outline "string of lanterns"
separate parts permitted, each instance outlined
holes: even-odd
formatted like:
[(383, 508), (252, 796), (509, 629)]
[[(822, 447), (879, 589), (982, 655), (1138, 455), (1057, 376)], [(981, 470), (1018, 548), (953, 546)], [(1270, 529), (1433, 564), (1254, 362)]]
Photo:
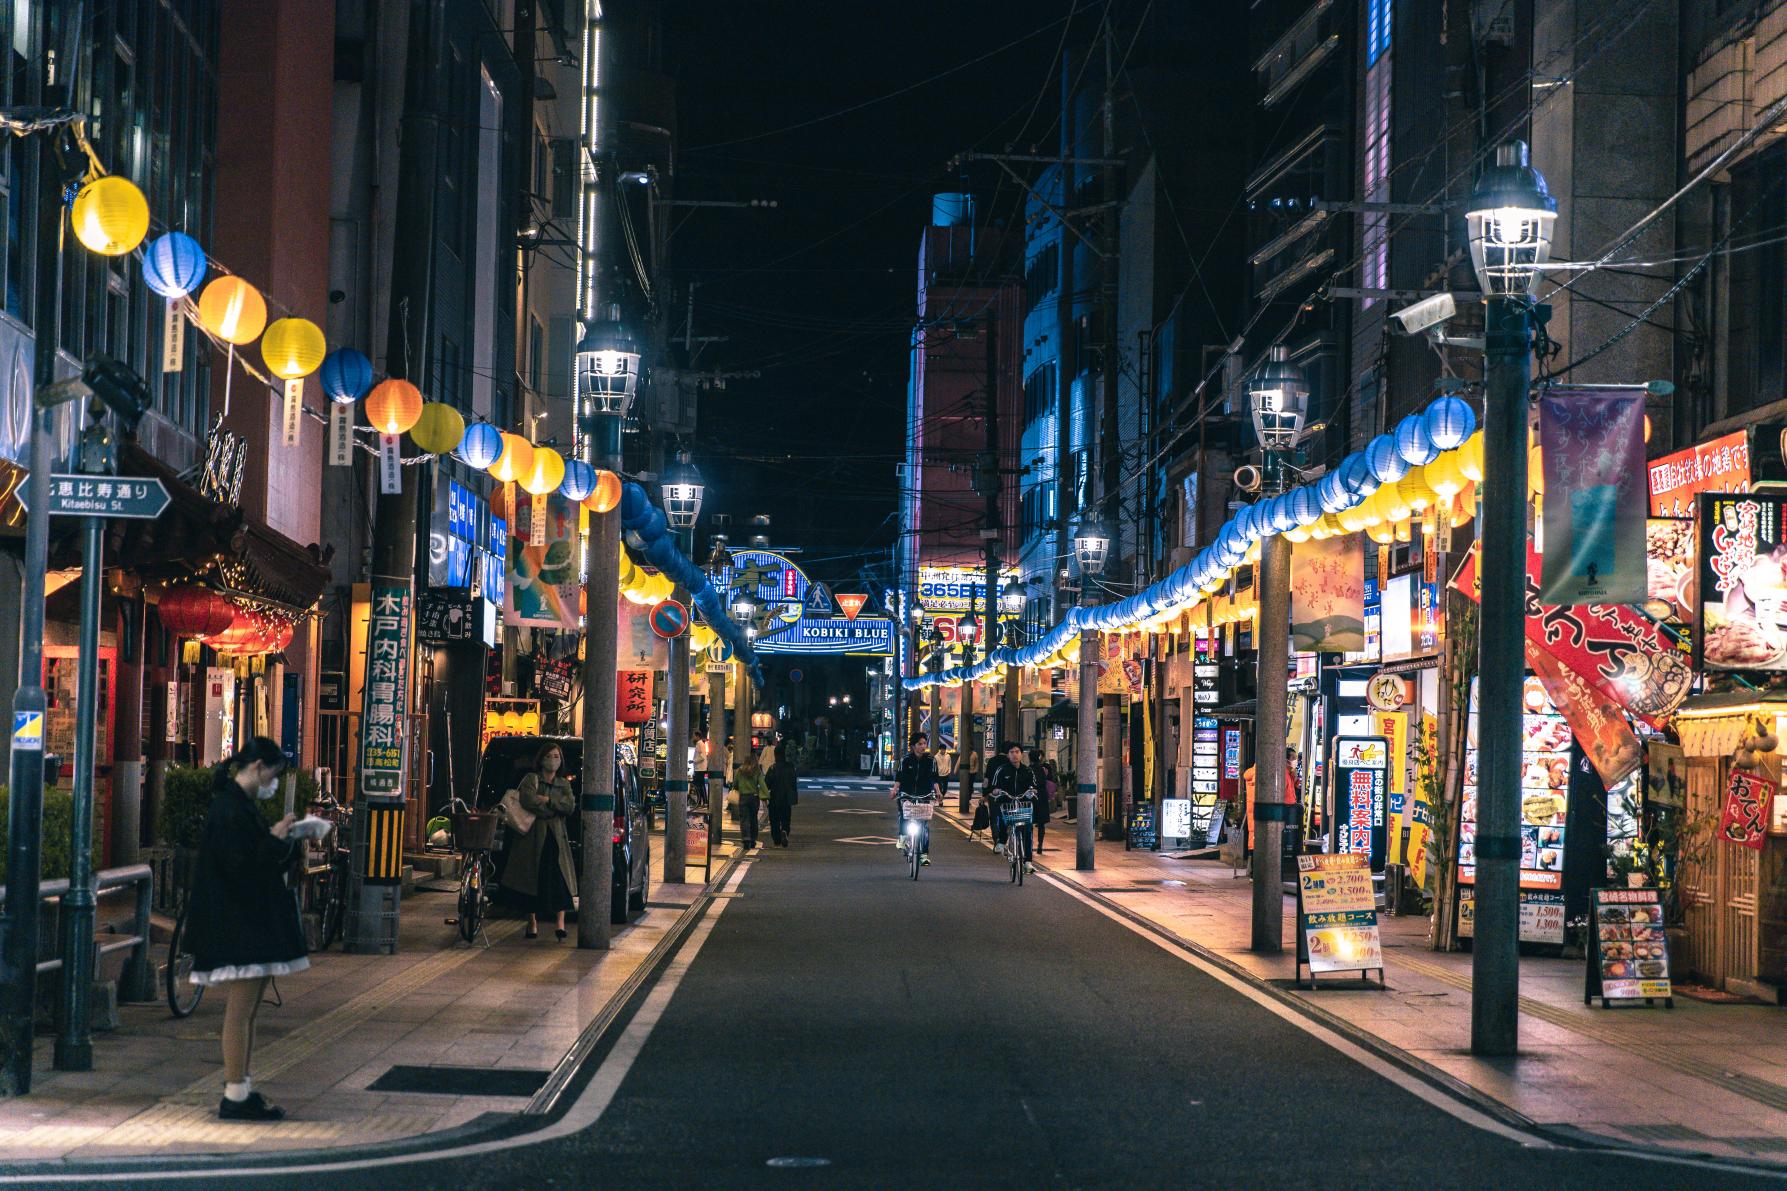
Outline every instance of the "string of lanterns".
[(1411, 540), (1415, 522), (1445, 517), (1453, 527), (1467, 523), (1475, 513), (1475, 486), (1483, 477), (1484, 447), (1474, 411), (1461, 397), (1444, 394), (1346, 457), (1316, 482), (1247, 505), (1231, 517), (1192, 561), (1136, 594), (1107, 605), (1073, 608), (1047, 635), (1022, 648), (998, 648), (975, 664), (902, 680), (905, 690), (999, 678), (1010, 665), (1045, 668), (1067, 664), (1083, 631), (1118, 633), (1157, 631), (1222, 590), (1235, 570), (1258, 558), (1259, 542), (1279, 534), (1296, 543), (1363, 531), (1379, 544)]

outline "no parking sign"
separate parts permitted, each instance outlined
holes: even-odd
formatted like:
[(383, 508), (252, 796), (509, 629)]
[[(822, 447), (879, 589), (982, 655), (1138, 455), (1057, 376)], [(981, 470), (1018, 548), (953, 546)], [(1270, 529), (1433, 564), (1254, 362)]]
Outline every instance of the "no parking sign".
[(667, 599), (655, 605), (651, 610), (649, 616), (650, 627), (655, 635), (666, 640), (678, 637), (688, 630), (689, 620), (688, 610), (680, 603), (673, 599)]

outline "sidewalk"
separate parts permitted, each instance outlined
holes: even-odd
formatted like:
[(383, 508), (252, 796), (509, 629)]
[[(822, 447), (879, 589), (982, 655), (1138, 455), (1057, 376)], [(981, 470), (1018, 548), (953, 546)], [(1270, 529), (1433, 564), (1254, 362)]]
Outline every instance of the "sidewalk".
[[(616, 933), (610, 952), (579, 951), (572, 937), (557, 943), (547, 923), (537, 940), (523, 940), (524, 919), (499, 917), (488, 926), (489, 946), (464, 944), (446, 920), (456, 913), (451, 881), (426, 882), (404, 897), (397, 956), (348, 956), (337, 948), (313, 956), (311, 969), (277, 982), (282, 1005), (263, 1005), (251, 1070), (257, 1086), (288, 1111), (288, 1120), (271, 1124), (219, 1122), (215, 1114), (222, 1087), (219, 1042), (224, 998), (208, 995), (189, 1019), (173, 1020), (164, 1002), (124, 1006), (120, 1031), (95, 1034), (94, 1071), (68, 1074), (50, 1068), (51, 1037), (38, 1036), (35, 1084), (31, 1095), (0, 1102), (0, 1153), (11, 1161), (180, 1153), (236, 1153), (364, 1145), (453, 1128), (488, 1113), (524, 1112), (547, 1076), (704, 890), (701, 884), (666, 885), (657, 881), (663, 836), (656, 831), (647, 913)], [(376, 1091), (369, 1088), (395, 1067), (482, 1068), (456, 1075), (454, 1091)], [(450, 1075), (422, 1073), (414, 1082), (440, 1087)], [(714, 858), (717, 873), (733, 851), (730, 844)]]
[[(1047, 850), (1036, 861), (1048, 875), (1181, 938), (1255, 978), (1479, 1092), (1530, 1121), (1559, 1133), (1772, 1163), (1787, 1163), (1787, 1016), (1780, 1008), (1751, 1004), (1711, 1004), (1676, 995), (1673, 1008), (1591, 1008), (1583, 1004), (1584, 960), (1521, 957), (1520, 1057), (1506, 1060), (1480, 1059), (1469, 1054), (1471, 955), (1428, 951), (1426, 917), (1379, 917), (1388, 988), (1295, 990), (1295, 898), (1284, 899), (1284, 954), (1264, 957), (1250, 952), (1251, 883), (1218, 860), (1174, 860), (1153, 852), (1126, 852), (1121, 842), (1099, 842), (1093, 872), (1074, 870), (1074, 825), (1058, 818), (1049, 825)], [(966, 830), (959, 816), (947, 810), (944, 815)]]

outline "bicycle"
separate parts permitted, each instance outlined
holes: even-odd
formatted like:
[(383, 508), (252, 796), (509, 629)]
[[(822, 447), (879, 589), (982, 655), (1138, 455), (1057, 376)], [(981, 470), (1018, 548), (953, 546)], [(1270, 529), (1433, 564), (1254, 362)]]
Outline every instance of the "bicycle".
[(194, 956), (186, 946), (188, 921), (193, 900), (191, 896), (191, 871), (197, 850), (182, 849), (177, 862), (183, 870), (180, 886), (180, 903), (162, 972), (164, 991), (172, 1016), (178, 1019), (186, 1018), (195, 1011), (204, 993), (204, 986), (193, 983), (190, 978), (194, 965)]
[(457, 900), (457, 917), (446, 921), (458, 926), (460, 937), (469, 944), (475, 942), (484, 928), (490, 905), (489, 887), (493, 876), (494, 864), (491, 858), (501, 820), (499, 812), (476, 812), (456, 796), (449, 807), (455, 847), (462, 861)]
[(326, 950), (344, 932), (351, 868), (351, 848), (348, 842), (351, 834), (352, 808), (339, 803), (332, 794), (322, 793), (310, 803), (311, 812), (332, 820), (333, 826), (328, 834), (318, 841), (317, 854), (327, 859), (320, 865), (306, 865), (305, 874), (311, 878), (309, 902), (319, 919), (317, 951)]
[(929, 825), (934, 809), (935, 795), (921, 798), (900, 797), (902, 815), (900, 830), (906, 842), (906, 849), (911, 879), (917, 881), (920, 869), (928, 862)]
[(1029, 835), (1034, 816), (1034, 794), (1002, 799), (1001, 815), (1005, 831), (1003, 851), (1010, 866), (1012, 882), (1021, 886), (1029, 869), (1025, 841)]

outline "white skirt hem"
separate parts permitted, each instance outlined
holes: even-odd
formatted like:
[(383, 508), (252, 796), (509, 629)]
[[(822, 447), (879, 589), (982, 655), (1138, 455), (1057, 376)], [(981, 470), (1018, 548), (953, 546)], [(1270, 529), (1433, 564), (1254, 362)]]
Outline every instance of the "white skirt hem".
[(227, 966), (204, 972), (195, 971), (190, 974), (190, 980), (194, 985), (206, 986), (239, 980), (284, 976), (308, 969), (310, 965), (308, 958), (301, 956), (291, 961), (270, 963)]

